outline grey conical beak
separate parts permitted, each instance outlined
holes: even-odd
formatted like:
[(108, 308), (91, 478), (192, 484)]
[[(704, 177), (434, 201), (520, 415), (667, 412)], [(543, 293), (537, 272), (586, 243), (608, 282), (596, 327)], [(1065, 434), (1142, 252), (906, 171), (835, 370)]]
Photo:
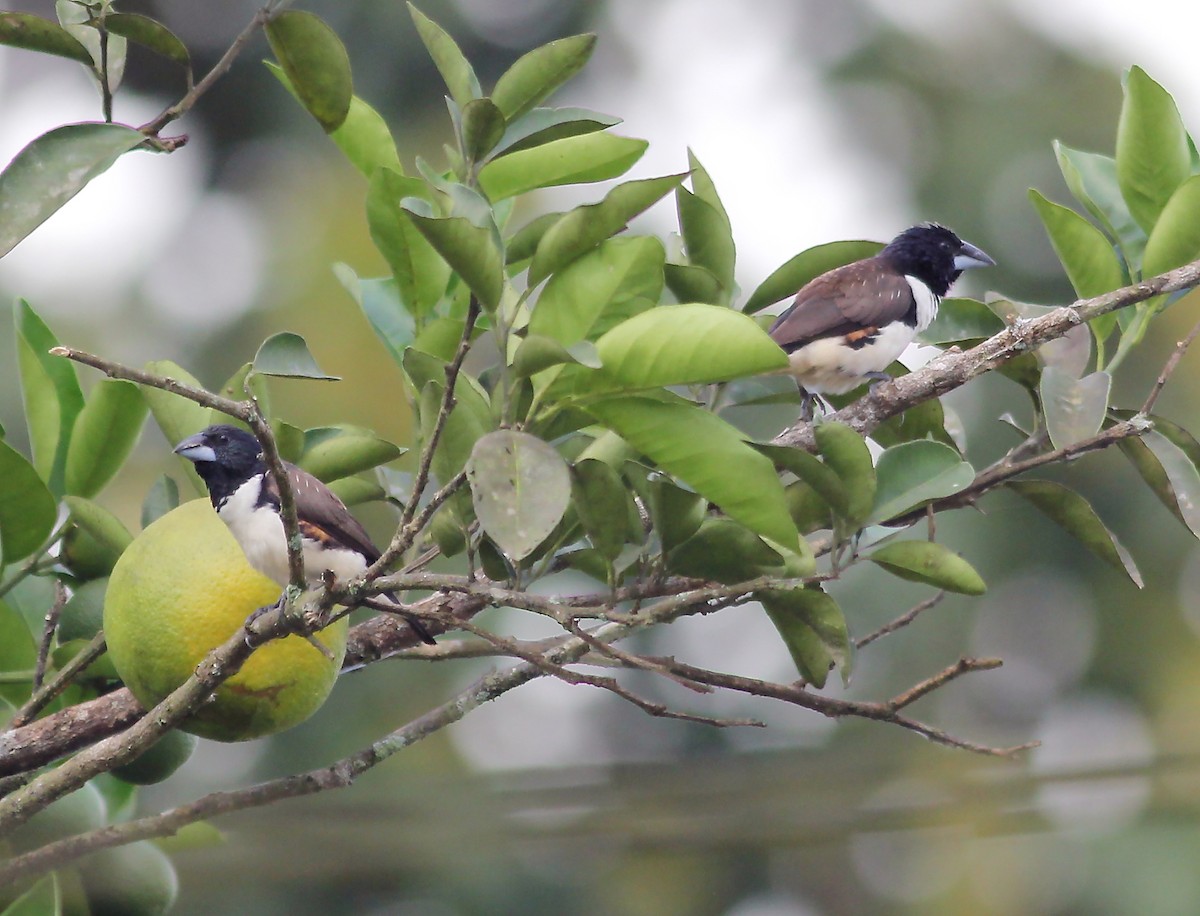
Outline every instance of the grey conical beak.
[(959, 271), (971, 268), (994, 266), (996, 262), (980, 248), (968, 242), (963, 241), (954, 260), (954, 268)]
[(198, 433), (180, 442), (174, 449), (175, 453), (193, 462), (215, 462), (217, 457), (213, 448), (205, 442), (204, 433)]

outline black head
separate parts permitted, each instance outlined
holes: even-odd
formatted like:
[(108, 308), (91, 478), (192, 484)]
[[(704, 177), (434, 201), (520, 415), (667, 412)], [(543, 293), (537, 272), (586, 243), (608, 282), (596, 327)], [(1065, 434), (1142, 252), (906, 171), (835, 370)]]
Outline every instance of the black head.
[(179, 443), (173, 451), (194, 463), (197, 471), (207, 486), (213, 503), (217, 505), (253, 476), (264, 472), (266, 467), (258, 440), (247, 431), (230, 425), (212, 425)]
[(959, 238), (952, 230), (934, 223), (924, 223), (905, 230), (888, 244), (878, 256), (890, 261), (902, 273), (913, 276), (925, 283), (937, 296), (943, 296), (965, 268), (993, 266), (996, 262), (979, 248)]

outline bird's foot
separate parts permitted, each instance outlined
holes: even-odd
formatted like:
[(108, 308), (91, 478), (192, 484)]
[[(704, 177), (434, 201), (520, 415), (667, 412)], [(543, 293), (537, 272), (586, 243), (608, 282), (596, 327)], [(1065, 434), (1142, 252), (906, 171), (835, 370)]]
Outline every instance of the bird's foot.
[(877, 389), (884, 383), (893, 380), (893, 376), (881, 371), (867, 372), (864, 377), (870, 380), (868, 389), (871, 394), (876, 393)]

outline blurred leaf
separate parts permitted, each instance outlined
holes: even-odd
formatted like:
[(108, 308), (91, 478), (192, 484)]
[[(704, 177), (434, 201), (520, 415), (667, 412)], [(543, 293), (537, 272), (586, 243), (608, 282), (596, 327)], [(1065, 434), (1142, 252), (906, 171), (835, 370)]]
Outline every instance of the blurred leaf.
[(298, 462), (304, 450), (305, 436), (305, 431), (296, 426), (285, 422), (277, 418), (269, 422), (274, 436), (278, 453), (283, 460), (294, 463)]
[(272, 50), (300, 101), (327, 133), (332, 133), (346, 121), (353, 96), (352, 78), (349, 59), (344, 46), (334, 31), (320, 17), (305, 11), (285, 10), (274, 15), (266, 24), (265, 31)]
[(346, 478), (394, 460), (408, 451), (376, 436), (368, 430), (352, 427), (322, 427), (306, 430), (304, 450), (297, 464), (320, 480), (327, 483), (342, 478)]
[(436, 318), (428, 323), (412, 343), (414, 349), (447, 362), (453, 359), (463, 334), (464, 318)]
[(63, 607), (57, 632), (57, 639), (62, 643), (77, 640), (90, 640), (103, 626), (103, 608), (108, 582), (108, 578), (99, 578), (73, 585), (71, 596)]
[(587, 109), (566, 107), (562, 108), (536, 108), (509, 122), (504, 134), (495, 146), (494, 158), (568, 137), (583, 135), (606, 129), (620, 123), (621, 119)]
[[(456, 403), (448, 416), (433, 459), (433, 468), (440, 484), (444, 484), (455, 476), (466, 464), (476, 441), (493, 428), (490, 408), (485, 398), (463, 380), (461, 376), (456, 389)], [(421, 384), (419, 401), (422, 441), (428, 442), (436, 420), (445, 385), (432, 379)], [(409, 351), (405, 359), (406, 368), (411, 364), (410, 358), (415, 351)]]
[(4, 441), (0, 439), (0, 548), (3, 566), (33, 554), (42, 546), (53, 530), (57, 514), (56, 500), (27, 459)]
[(515, 270), (515, 266), (532, 258), (539, 243), (546, 232), (565, 215), (561, 213), (552, 212), (543, 214), (533, 219), (514, 234), (508, 242), (506, 252), (507, 263)]
[(720, 280), (706, 268), (689, 264), (666, 263), (664, 267), (664, 277), (668, 288), (679, 302), (697, 302), (724, 305), (728, 304), (728, 295)]
[(448, 558), (456, 556), (465, 550), (467, 543), (467, 534), (463, 524), (451, 507), (444, 507), (435, 513), (432, 519), (428, 530), (431, 537), (443, 556)]
[(1113, 240), (1119, 240), (1127, 258), (1135, 261), (1140, 260), (1147, 238), (1146, 234), (1133, 218), (1122, 196), (1117, 177), (1116, 161), (1113, 157), (1074, 149), (1054, 140), (1054, 148), (1062, 174), (1072, 194), (1101, 224)]
[(453, 39), (439, 26), (423, 14), (410, 1), (407, 5), (420, 37), (448, 88), (451, 96), (461, 110), (472, 100), (481, 96), (480, 84), (472, 68)]
[(1042, 480), (1012, 480), (1005, 484), (1062, 527), (1098, 557), (1126, 574), (1138, 588), (1143, 588), (1143, 581), (1134, 561), (1128, 552), (1101, 520), (1087, 500), (1076, 492), (1058, 483)]
[(737, 430), (713, 414), (685, 402), (664, 402), (647, 398), (631, 397), (608, 400), (587, 406), (588, 411), (667, 472), (678, 477), (746, 527), (790, 549), (797, 549), (799, 539), (786, 509), (783, 488), (770, 461), (747, 444)]
[(830, 509), (843, 516), (847, 513), (848, 498), (843, 480), (832, 467), (822, 462), (816, 457), (801, 449), (782, 446), (755, 444), (754, 447), (771, 459), (776, 466), (794, 474), (814, 490)]
[(143, 529), (168, 512), (177, 507), (180, 503), (178, 487), (174, 479), (164, 474), (157, 478), (144, 499), (141, 511), (141, 525)]
[(912, 441), (932, 440), (953, 448), (958, 448), (953, 438), (947, 430), (945, 409), (939, 399), (934, 398), (917, 404), (901, 413), (889, 418), (874, 429), (871, 434), (871, 439), (885, 448)]
[(595, 34), (581, 34), (556, 40), (528, 52), (518, 59), (499, 79), (491, 96), (495, 103), (507, 119), (511, 120), (527, 112), (550, 95), (560, 86), (581, 70), (591, 56), (596, 40)]
[(1079, 297), (1090, 298), (1123, 286), (1125, 282), (1125, 276), (1111, 244), (1097, 228), (1076, 212), (1048, 200), (1035, 190), (1030, 188), (1029, 197), (1042, 220), (1055, 251)]
[(641, 541), (641, 531), (630, 523), (637, 520), (637, 513), (626, 485), (617, 471), (604, 462), (594, 459), (583, 459), (572, 467), (574, 506), (580, 521), (593, 547), (611, 563), (619, 556), (625, 544), (633, 540)]
[(868, 520), (870, 524), (883, 522), (926, 502), (954, 494), (970, 485), (976, 476), (973, 467), (961, 458), (957, 451), (943, 444), (928, 440), (918, 440), (897, 445), (887, 449), (880, 455), (876, 469), (877, 485), (874, 508)]
[(289, 332), (281, 332), (268, 337), (259, 348), (253, 360), (254, 371), (262, 374), (280, 377), (299, 378), (330, 381), (338, 381), (340, 377), (327, 375), (318, 366), (302, 336)]
[(426, 316), (445, 293), (451, 271), (450, 267), (412, 220), (408, 211), (400, 205), (404, 198), (421, 198), (429, 193), (423, 181), (403, 176), (389, 168), (380, 168), (371, 178), (367, 196), (367, 215), (372, 240), (387, 261), (399, 286), (400, 294), (399, 302), (415, 317)]
[[(369, 179), (379, 167), (385, 167), (399, 174), (404, 174), (390, 129), (382, 116), (367, 103), (357, 96), (352, 96), (348, 110), (343, 121), (329, 136), (357, 170)], [(299, 102), (299, 96), (283, 69), (273, 62), (264, 61), (270, 71)]]
[(931, 585), (948, 591), (972, 595), (981, 595), (986, 591), (986, 584), (971, 565), (944, 546), (930, 541), (906, 540), (891, 542), (872, 552), (867, 558), (899, 578)]
[[(24, 619), (12, 606), (0, 600), (0, 672), (11, 673), (26, 671), (31, 672), (35, 665), (38, 651), (34, 637)], [(0, 698), (19, 706), (31, 696), (31, 681), (24, 683), (5, 683), (0, 680)]]
[(103, 16), (111, 12), (111, 3), (97, 4), (80, 3), (73, 0), (56, 0), (54, 6), (60, 25), (87, 49), (91, 57), (93, 75), (99, 79), (102, 71), (110, 91), (115, 93), (122, 82), (127, 54), (127, 40), (119, 35), (109, 34), (102, 53), (100, 34), (95, 26), (97, 13)]
[(531, 435), (511, 430), (496, 430), (481, 437), (474, 445), (467, 469), (476, 514), (484, 531), (514, 562), (524, 559), (548, 536), (563, 517), (571, 500), (571, 479), (566, 463), (550, 445)]
[(947, 298), (942, 300), (936, 317), (930, 327), (918, 335), (922, 342), (933, 345), (956, 343), (989, 338), (1005, 328), (1005, 324), (985, 303), (965, 298)]
[(76, 419), (65, 465), (65, 492), (89, 498), (99, 492), (119, 471), (135, 445), (147, 414), (147, 406), (137, 386), (131, 382), (115, 379), (103, 379), (97, 383), (83, 409)]
[(611, 236), (623, 230), (628, 222), (677, 187), (685, 176), (681, 174), (626, 182), (612, 189), (600, 203), (581, 206), (569, 211), (546, 230), (539, 241), (529, 269), (528, 286), (533, 288), (549, 275), (558, 271)]
[(624, 473), (639, 489), (664, 553), (669, 552), (693, 536), (699, 529), (707, 514), (707, 501), (698, 493), (679, 486), (666, 475), (657, 471), (650, 471), (647, 475), (645, 466), (628, 460), (624, 465)]
[(511, 153), (490, 162), (481, 169), (478, 176), (480, 187), (493, 203), (534, 189), (607, 180), (622, 175), (640, 159), (648, 145), (647, 141), (600, 132), (595, 132), (552, 141), (535, 147)]
[(226, 842), (225, 836), (210, 821), (195, 821), (184, 825), (171, 836), (154, 839), (155, 845), (168, 854), (174, 855), (179, 853), (218, 847)]
[(875, 501), (876, 477), (869, 450), (863, 437), (849, 427), (837, 422), (823, 422), (815, 425), (813, 431), (818, 450), (825, 463), (838, 475), (846, 496), (846, 512), (840, 513), (851, 528), (856, 529), (868, 518)]
[(17, 351), (22, 393), (35, 468), (54, 494), (61, 494), (64, 484), (66, 457), (76, 418), (85, 404), (73, 362), (66, 359), (49, 355), (49, 350), (58, 345), (58, 341), (48, 327), (26, 302), (20, 299), (15, 303), (14, 314), (17, 338)]
[(264, 415), (270, 415), (270, 399), (267, 378), (254, 372), (253, 363), (248, 362), (240, 366), (218, 390), (219, 394), (233, 400), (244, 400), (252, 398), (256, 400)]
[(134, 13), (107, 13), (103, 20), (103, 25), (106, 30), (144, 47), (182, 67), (190, 74), (191, 70), (191, 62), (190, 55), (185, 44), (163, 24), (147, 16)]
[(884, 247), (881, 243), (861, 240), (828, 243), (810, 248), (793, 257), (764, 280), (750, 296), (742, 310), (747, 313), (753, 313), (777, 301), (794, 295), (809, 281), (831, 269), (877, 254)]
[(560, 270), (547, 283), (538, 300), (530, 320), (530, 333), (554, 338), (566, 347), (592, 336), (591, 332), (606, 314), (622, 315), (644, 310), (658, 301), (662, 290), (665, 253), (661, 242), (653, 237), (636, 236), (609, 239)]
[(801, 676), (818, 689), (824, 687), (829, 671), (835, 664), (841, 666), (844, 683), (849, 681), (852, 650), (844, 616), (833, 598), (817, 587), (766, 591), (756, 594), (787, 647)]
[[(141, 392), (157, 424), (162, 431), (169, 445), (173, 447), (185, 438), (218, 421), (216, 412), (179, 395), (150, 386), (141, 386)], [(185, 369), (168, 360), (148, 362), (144, 368), (147, 372), (167, 377), (193, 387), (202, 388), (201, 383)], [(189, 469), (193, 463), (180, 459)]]
[(132, 540), (132, 536), (116, 516), (93, 501), (77, 496), (68, 496), (63, 499), (70, 514), (70, 518), (79, 531), (69, 533), (64, 546), (64, 552), (70, 568), (78, 575), (88, 578), (98, 578), (111, 572), (112, 566)]
[(551, 338), (535, 334), (529, 334), (518, 346), (512, 362), (512, 367), (517, 377), (529, 377), (553, 366), (565, 364), (580, 364), (594, 369), (601, 367), (601, 361), (594, 345), (587, 341), (581, 341), (568, 348)]
[(329, 489), (348, 507), (365, 503), (384, 500), (387, 496), (386, 491), (377, 482), (359, 477), (344, 477), (330, 481)]
[(785, 488), (788, 511), (802, 537), (818, 530), (831, 529), (833, 524), (830, 504), (819, 495), (815, 489), (801, 479), (788, 484)]
[(1200, 474), (1191, 456), (1178, 445), (1154, 429), (1137, 438), (1133, 437), (1120, 440), (1118, 445), (1159, 499), (1196, 537), (1200, 538)]
[(406, 206), (408, 217), (431, 245), (459, 275), (486, 308), (493, 311), (499, 303), (504, 281), (504, 260), (491, 231), (480, 227), (463, 217), (434, 218), (420, 215)]
[(641, 313), (616, 326), (597, 341), (596, 346), (603, 364), (603, 371), (585, 381), (587, 390), (617, 386), (630, 391), (672, 385), (717, 382), (786, 368), (787, 356), (751, 318), (726, 308), (704, 304), (662, 305)]
[(413, 342), (415, 331), (415, 318), (401, 303), (399, 287), (392, 277), (363, 280), (346, 264), (337, 262), (334, 266), (334, 273), (362, 310), (373, 330), (395, 362), (400, 365), (405, 347)]
[(1134, 218), (1147, 232), (1151, 231), (1171, 196), (1191, 172), (1187, 134), (1174, 101), (1168, 92), (1139, 67), (1135, 66), (1128, 71), (1125, 82), (1125, 96), (1119, 120), (1116, 144), (1117, 175), (1122, 194)]
[(1107, 412), (1112, 378), (1107, 372), (1098, 372), (1079, 379), (1053, 365), (1048, 365), (1041, 374), (1040, 392), (1047, 428), (1052, 444), (1060, 449), (1093, 436), (1100, 430)]
[(727, 584), (748, 580), (764, 574), (777, 574), (783, 564), (782, 555), (749, 529), (729, 519), (705, 519), (697, 532), (670, 552), (666, 567), (674, 574)]
[(1194, 175), (1182, 183), (1167, 202), (1152, 230), (1142, 259), (1142, 273), (1144, 277), (1154, 276), (1193, 261), (1200, 253), (1200, 175)]
[(689, 150), (689, 162), (692, 183), (697, 192), (693, 193), (681, 187), (676, 189), (679, 224), (690, 264), (705, 268), (715, 276), (726, 293), (726, 305), (733, 289), (736, 252), (729, 219), (708, 174), (695, 156)]
[(3, 910), (0, 916), (59, 916), (62, 912), (62, 901), (56, 873), (51, 873), (41, 879)]
[(32, 14), (17, 12), (0, 12), (0, 44), (68, 58), (92, 67), (93, 61), (91, 55), (85, 47), (66, 30), (57, 23)]
[(504, 116), (499, 109), (489, 98), (472, 99), (462, 109), (462, 127), (463, 153), (471, 162), (481, 161), (497, 144), (503, 136), (506, 125)]

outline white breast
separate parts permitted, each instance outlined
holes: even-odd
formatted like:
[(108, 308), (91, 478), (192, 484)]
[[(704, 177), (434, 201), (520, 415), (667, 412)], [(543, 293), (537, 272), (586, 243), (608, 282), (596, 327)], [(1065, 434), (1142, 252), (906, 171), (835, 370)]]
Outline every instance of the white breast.
[(922, 281), (910, 275), (906, 275), (905, 278), (911, 288), (917, 307), (917, 324), (914, 333), (919, 333), (927, 329), (937, 316), (940, 303), (940, 298)]

